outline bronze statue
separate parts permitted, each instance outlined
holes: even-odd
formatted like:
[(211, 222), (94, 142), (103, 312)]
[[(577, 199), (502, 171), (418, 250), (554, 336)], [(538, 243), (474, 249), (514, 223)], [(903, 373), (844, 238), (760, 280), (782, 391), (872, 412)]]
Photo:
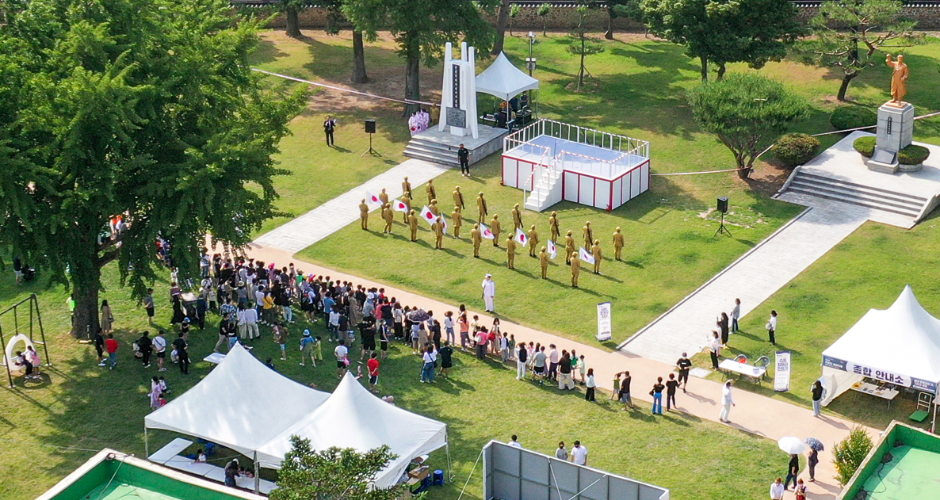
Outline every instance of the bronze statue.
[(899, 107), (903, 106), (903, 99), (907, 92), (906, 82), (909, 76), (909, 68), (904, 62), (904, 55), (898, 55), (896, 61), (892, 61), (892, 57), (889, 53), (886, 58), (886, 65), (893, 68), (893, 72), (891, 82), (891, 94), (892, 98), (889, 102), (889, 104)]

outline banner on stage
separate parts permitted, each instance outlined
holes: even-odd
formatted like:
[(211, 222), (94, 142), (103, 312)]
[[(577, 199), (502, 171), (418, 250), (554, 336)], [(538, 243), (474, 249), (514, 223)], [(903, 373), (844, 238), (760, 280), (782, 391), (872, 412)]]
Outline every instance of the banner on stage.
[(612, 337), (611, 303), (611, 302), (597, 303), (597, 317), (598, 321), (597, 340), (600, 341), (609, 341)]
[(778, 392), (785, 392), (789, 390), (791, 370), (791, 355), (790, 351), (777, 351), (775, 355), (775, 367), (774, 390)]

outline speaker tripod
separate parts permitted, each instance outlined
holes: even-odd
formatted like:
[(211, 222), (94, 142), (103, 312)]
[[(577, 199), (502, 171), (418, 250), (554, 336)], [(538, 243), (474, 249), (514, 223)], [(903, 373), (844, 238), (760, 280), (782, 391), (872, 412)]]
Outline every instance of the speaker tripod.
[(719, 228), (716, 230), (715, 237), (719, 234), (726, 234), (730, 237), (733, 237), (731, 233), (726, 227), (724, 223), (724, 217), (725, 213), (721, 211), (721, 220)]
[(360, 157), (365, 157), (363, 156), (369, 155), (377, 157), (382, 157), (382, 155), (376, 151), (373, 147), (372, 138), (373, 140), (373, 134), (369, 132), (369, 147), (367, 151), (363, 153)]

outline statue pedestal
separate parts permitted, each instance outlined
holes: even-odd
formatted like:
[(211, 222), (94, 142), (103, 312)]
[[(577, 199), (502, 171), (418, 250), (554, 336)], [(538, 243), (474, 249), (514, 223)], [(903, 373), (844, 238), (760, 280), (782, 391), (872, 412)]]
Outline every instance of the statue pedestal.
[(879, 107), (876, 136), (876, 146), (873, 156), (865, 162), (869, 170), (893, 174), (898, 171), (897, 152), (912, 143), (915, 110), (912, 104), (904, 102), (900, 107), (887, 103)]

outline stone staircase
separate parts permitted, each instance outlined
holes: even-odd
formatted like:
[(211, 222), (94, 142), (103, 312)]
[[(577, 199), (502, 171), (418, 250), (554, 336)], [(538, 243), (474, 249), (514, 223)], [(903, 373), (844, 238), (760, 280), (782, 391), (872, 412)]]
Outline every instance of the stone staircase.
[(811, 196), (881, 211), (888, 212), (915, 219), (920, 215), (929, 199), (900, 192), (858, 184), (833, 177), (819, 175), (801, 170), (796, 175), (783, 192)]
[(561, 178), (563, 174), (562, 170), (554, 168), (544, 168), (542, 173), (535, 179), (533, 188), (524, 205), (525, 209), (541, 212), (549, 207), (562, 201), (562, 185)]
[[(452, 167), (459, 167), (456, 148), (428, 140), (419, 136), (415, 136), (409, 142), (404, 151), (404, 156), (419, 159)], [(471, 164), (474, 160), (471, 156)]]

